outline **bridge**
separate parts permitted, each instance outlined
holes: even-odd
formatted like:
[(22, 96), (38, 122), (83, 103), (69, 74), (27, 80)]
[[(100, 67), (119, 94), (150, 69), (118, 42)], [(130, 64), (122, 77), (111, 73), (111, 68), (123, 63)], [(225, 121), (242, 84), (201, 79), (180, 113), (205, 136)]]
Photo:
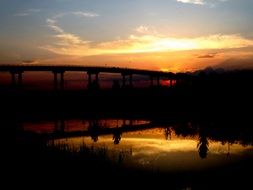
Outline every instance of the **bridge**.
[(62, 131), (56, 131), (50, 134), (41, 134), (41, 137), (48, 139), (57, 139), (77, 137), (85, 137), (94, 135), (98, 136), (103, 135), (116, 134), (120, 134), (128, 132), (132, 132), (145, 130), (154, 128), (154, 126), (150, 123), (146, 123), (148, 124), (131, 125), (133, 124), (125, 125), (123, 125), (119, 127), (109, 128), (105, 128), (101, 126), (94, 126), (89, 128), (89, 130), (85, 131), (72, 131), (68, 132)]
[(150, 86), (155, 85), (154, 81), (156, 81), (156, 85), (160, 86), (160, 79), (165, 78), (170, 81), (171, 86), (173, 81), (186, 77), (182, 74), (175, 74), (171, 72), (156, 71), (139, 69), (128, 68), (112, 67), (93, 66), (77, 65), (54, 65), (22, 64), (0, 64), (0, 72), (10, 72), (12, 80), (12, 85), (17, 86), (21, 86), (23, 78), (23, 73), (27, 71), (34, 71), (32, 72), (41, 71), (45, 71), (52, 72), (53, 74), (54, 85), (54, 89), (59, 89), (64, 90), (64, 73), (69, 71), (82, 72), (87, 73), (88, 77), (88, 88), (93, 84), (99, 87), (99, 73), (116, 73), (121, 74), (122, 78), (122, 87), (124, 87), (128, 84), (131, 88), (133, 85), (133, 75), (144, 75), (150, 77)]
[(158, 128), (151, 122), (143, 124), (132, 124), (131, 122), (128, 124), (124, 124), (120, 126), (114, 127), (112, 128), (104, 127), (98, 124), (89, 126), (88, 130), (72, 131), (65, 131), (65, 125), (63, 121), (60, 121), (62, 126), (58, 126), (58, 125), (57, 121), (55, 124), (55, 128), (54, 132), (50, 133), (44, 132), (46, 133), (37, 133), (33, 131), (22, 131), (21, 135), (25, 135), (28, 137), (35, 136), (38, 138), (45, 140), (52, 140), (68, 138), (81, 137), (91, 137), (95, 143), (97, 141), (99, 136), (108, 135), (113, 135), (113, 139), (116, 145), (117, 144), (118, 144), (120, 140), (123, 133), (131, 132), (142, 131), (154, 128)]

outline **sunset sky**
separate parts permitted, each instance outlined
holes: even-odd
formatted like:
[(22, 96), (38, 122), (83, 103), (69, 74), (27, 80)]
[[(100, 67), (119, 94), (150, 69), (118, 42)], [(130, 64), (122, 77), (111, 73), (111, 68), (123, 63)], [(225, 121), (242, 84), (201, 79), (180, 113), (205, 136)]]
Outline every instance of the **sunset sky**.
[(209, 66), (229, 68), (244, 68), (253, 67), (253, 0), (248, 0), (0, 0), (0, 63), (17, 63), (50, 64), (77, 64), (109, 66), (129, 67), (176, 72), (183, 71), (191, 71), (205, 68)]

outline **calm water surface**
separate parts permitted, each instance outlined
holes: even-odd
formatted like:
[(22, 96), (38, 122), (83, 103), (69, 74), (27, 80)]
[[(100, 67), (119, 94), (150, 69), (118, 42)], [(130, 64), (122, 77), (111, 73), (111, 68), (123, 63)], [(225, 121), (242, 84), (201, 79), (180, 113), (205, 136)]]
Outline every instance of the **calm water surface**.
[(39, 134), (48, 135), (48, 145), (61, 145), (68, 146), (71, 151), (79, 151), (82, 146), (85, 146), (95, 150), (105, 149), (107, 153), (107, 158), (113, 162), (119, 162), (128, 167), (140, 168), (145, 170), (173, 172), (197, 171), (224, 166), (236, 163), (241, 162), (245, 159), (249, 159), (253, 158), (253, 151), (252, 140), (244, 142), (244, 139), (236, 138), (231, 137), (231, 133), (219, 135), (213, 135), (213, 131), (206, 131), (188, 124), (184, 127), (175, 125), (171, 126), (159, 126), (147, 120), (133, 120), (111, 119), (106, 119), (102, 120), (62, 120), (51, 122), (23, 123), (23, 130)]

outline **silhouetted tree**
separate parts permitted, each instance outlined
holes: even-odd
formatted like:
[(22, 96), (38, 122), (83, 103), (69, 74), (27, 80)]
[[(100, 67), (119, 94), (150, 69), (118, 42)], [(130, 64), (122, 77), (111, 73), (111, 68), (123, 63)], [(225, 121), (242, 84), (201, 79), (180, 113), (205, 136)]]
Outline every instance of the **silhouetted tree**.
[(230, 155), (230, 143), (228, 141), (228, 147), (226, 156), (229, 157)]
[(89, 122), (89, 127), (88, 129), (90, 133), (91, 139), (95, 142), (99, 141), (98, 140), (99, 130), (100, 128), (97, 120), (93, 120)]
[(166, 140), (170, 139), (171, 141), (171, 132), (172, 132), (170, 127), (167, 127), (167, 129), (166, 127), (164, 132), (165, 138)]
[(202, 159), (203, 159), (207, 157), (207, 153), (209, 149), (208, 148), (209, 143), (206, 137), (204, 136), (200, 136), (198, 146), (197, 144), (199, 155)]
[(115, 131), (113, 133), (113, 138), (114, 144), (119, 144), (120, 140), (121, 140), (121, 136), (122, 134), (120, 128), (115, 128)]

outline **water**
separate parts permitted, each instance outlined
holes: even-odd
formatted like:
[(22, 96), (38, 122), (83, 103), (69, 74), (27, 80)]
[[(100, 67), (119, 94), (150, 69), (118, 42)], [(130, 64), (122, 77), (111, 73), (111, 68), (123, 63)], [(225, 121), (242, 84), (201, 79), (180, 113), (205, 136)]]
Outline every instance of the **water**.
[(166, 172), (170, 173), (177, 172), (177, 173), (205, 171), (233, 165), (253, 159), (253, 136), (252, 130), (246, 129), (238, 129), (229, 128), (218, 128), (212, 127), (207, 128), (195, 123), (185, 122), (184, 125), (180, 124), (165, 124), (161, 125), (156, 122), (148, 120), (108, 119), (93, 119), (91, 120), (60, 120), (48, 122), (43, 122), (23, 123), (21, 130), (30, 134), (36, 134), (46, 139), (47, 146), (68, 147), (68, 152), (79, 152), (83, 146), (98, 152), (102, 149), (106, 151), (105, 156), (111, 163), (119, 163), (125, 167), (129, 168), (140, 169), (146, 171)]

